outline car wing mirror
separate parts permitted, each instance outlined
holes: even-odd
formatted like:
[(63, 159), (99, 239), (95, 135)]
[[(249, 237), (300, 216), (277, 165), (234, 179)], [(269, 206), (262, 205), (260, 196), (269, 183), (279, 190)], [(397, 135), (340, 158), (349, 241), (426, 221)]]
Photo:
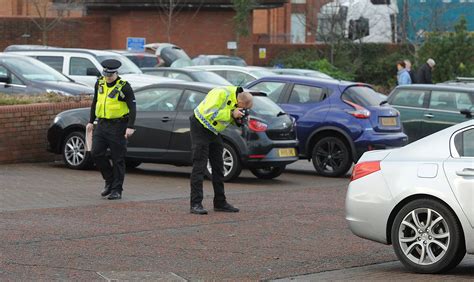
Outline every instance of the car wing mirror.
[(472, 118), (472, 114), (473, 114), (471, 110), (469, 109), (464, 109), (460, 110), (460, 113), (466, 116), (466, 118)]
[(11, 76), (0, 76), (0, 83), (10, 84), (12, 83), (12, 79)]
[(87, 68), (86, 75), (89, 76), (93, 76), (100, 77), (101, 75), (99, 71), (95, 68)]

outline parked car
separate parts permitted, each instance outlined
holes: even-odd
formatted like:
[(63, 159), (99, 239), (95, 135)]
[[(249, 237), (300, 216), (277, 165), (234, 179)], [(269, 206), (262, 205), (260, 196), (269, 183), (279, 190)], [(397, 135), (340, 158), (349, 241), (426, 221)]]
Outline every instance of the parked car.
[(41, 94), (48, 93), (57, 94), (65, 96), (79, 95), (83, 94), (90, 95), (94, 92), (94, 88), (77, 83), (45, 64), (32, 58), (13, 54), (4, 53), (0, 53), (0, 92), (7, 94)]
[(435, 273), (444, 272), (458, 265), (466, 253), (474, 254), (474, 202), (472, 197), (474, 190), (474, 119), (448, 128), (398, 149), (368, 152), (364, 154), (353, 170), (351, 181), (348, 188), (346, 199), (346, 218), (353, 233), (357, 236), (385, 244), (392, 244), (398, 259), (411, 271), (422, 273)]
[(160, 61), (163, 61), (163, 63), (158, 66), (171, 67), (182, 67), (194, 65), (187, 53), (180, 47), (174, 44), (168, 43), (151, 43), (145, 45), (145, 48), (154, 52), (154, 54), (158, 57)]
[(142, 71), (147, 74), (165, 77), (182, 80), (200, 82), (213, 84), (220, 85), (231, 85), (231, 83), (219, 75), (212, 72), (198, 69), (180, 68), (142, 68)]
[(269, 70), (277, 74), (288, 75), (296, 75), (312, 77), (318, 78), (322, 78), (333, 79), (332, 77), (324, 73), (318, 71), (306, 69), (302, 69), (282, 68), (274, 68)]
[[(128, 166), (134, 167), (143, 162), (148, 163), (161, 163), (177, 165), (191, 165), (191, 146), (189, 126), (189, 118), (192, 114), (194, 109), (204, 98), (207, 93), (216, 86), (208, 84), (183, 82), (175, 82), (152, 85), (136, 90), (137, 116), (135, 124), (136, 132), (129, 140), (126, 161)], [(279, 176), (283, 171), (286, 165), (298, 160), (297, 151), (298, 142), (292, 119), (277, 105), (265, 96), (254, 96), (254, 106), (251, 110), (248, 123), (241, 127), (231, 126), (223, 131), (224, 147), (224, 180), (228, 181), (237, 177), (243, 167), (249, 168), (253, 174), (260, 178), (269, 179)], [(90, 111), (88, 108), (65, 111), (57, 115), (48, 131), (49, 151), (62, 155), (67, 168), (82, 169), (88, 167), (91, 162), (89, 154), (85, 152), (84, 134)], [(211, 174), (209, 166), (207, 174)]]
[(141, 69), (141, 68), (150, 67), (155, 67), (163, 65), (165, 63), (159, 57), (153, 54), (148, 53), (144, 52), (135, 52), (124, 50), (109, 50), (111, 51), (122, 55), (126, 57), (131, 61), (138, 67)]
[(314, 167), (319, 174), (325, 176), (340, 176), (346, 174), (354, 162), (356, 162), (364, 152), (376, 149), (381, 149), (404, 146), (407, 142), (407, 137), (403, 132), (399, 112), (390, 106), (381, 104), (384, 99), (368, 85), (360, 83), (295, 76), (288, 76), (283, 75), (262, 78), (248, 84), (247, 88), (267, 93), (269, 98), (280, 105), (284, 110), (296, 119), (297, 127), (297, 135), (300, 142), (299, 151), (301, 159), (312, 160)]
[(456, 79), (447, 81), (440, 83), (436, 83), (439, 85), (449, 85), (458, 86), (469, 87), (473, 87), (474, 89), (474, 77), (457, 77)]
[(237, 56), (219, 55), (200, 55), (192, 59), (192, 62), (196, 65), (224, 65), (243, 66), (247, 66), (247, 64), (244, 59), (241, 58)]
[(239, 86), (244, 86), (249, 83), (253, 81), (262, 77), (269, 76), (274, 76), (275, 74), (267, 69), (260, 67), (250, 66), (246, 67), (225, 65), (205, 65), (201, 66), (197, 66), (187, 67), (190, 69), (197, 69), (210, 71), (215, 73), (221, 76), (225, 79), (229, 81), (232, 85)]
[(48, 48), (30, 49), (16, 49), (10, 50), (7, 52), (32, 57), (48, 65), (68, 76), (74, 80), (89, 86), (94, 87), (98, 76), (100, 76), (103, 68), (100, 63), (108, 59), (117, 59), (123, 64), (119, 69), (119, 76), (129, 82), (134, 89), (148, 85), (172, 80), (149, 75), (145, 75), (135, 64), (125, 57), (114, 52), (108, 51), (85, 49), (61, 48)]
[(388, 97), (387, 102), (399, 111), (405, 132), (408, 136), (410, 142), (414, 141), (455, 124), (471, 119), (474, 108), (474, 88), (456, 86), (440, 85), (429, 85), (415, 84), (396, 87)]

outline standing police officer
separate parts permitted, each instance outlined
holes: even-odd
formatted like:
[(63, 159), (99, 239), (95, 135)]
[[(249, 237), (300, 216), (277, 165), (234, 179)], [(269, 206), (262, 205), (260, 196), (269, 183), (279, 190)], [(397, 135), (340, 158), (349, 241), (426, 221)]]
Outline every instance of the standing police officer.
[[(136, 109), (134, 93), (129, 83), (121, 79), (118, 75), (118, 70), (121, 65), (120, 61), (113, 59), (102, 61), (103, 71), (103, 76), (99, 78), (95, 86), (95, 93), (91, 108), (90, 119), (85, 130), (92, 131), (94, 119), (98, 118), (98, 125), (93, 134), (93, 142), (91, 154), (105, 181), (105, 186), (100, 195), (110, 200), (121, 199), (125, 172), (125, 159), (127, 139), (134, 133), (134, 123), (136, 115)], [(106, 153), (108, 148), (110, 149), (112, 165)]]
[(191, 175), (191, 205), (190, 212), (194, 214), (207, 214), (207, 210), (202, 206), (204, 169), (207, 169), (208, 158), (212, 168), (212, 182), (214, 190), (214, 211), (237, 212), (240, 210), (227, 203), (224, 191), (223, 174), (223, 141), (220, 132), (224, 130), (227, 126), (242, 118), (244, 115), (243, 109), (250, 109), (253, 104), (253, 96), (247, 92), (243, 92), (242, 88), (230, 86), (217, 88), (210, 91), (205, 98), (194, 111), (194, 113), (190, 118), (190, 126), (192, 146), (193, 167)]

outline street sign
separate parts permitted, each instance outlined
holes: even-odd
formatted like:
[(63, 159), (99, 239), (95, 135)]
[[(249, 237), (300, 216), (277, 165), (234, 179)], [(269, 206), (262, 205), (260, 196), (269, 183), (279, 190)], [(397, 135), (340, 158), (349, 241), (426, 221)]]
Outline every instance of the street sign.
[(127, 43), (126, 47), (128, 51), (140, 52), (144, 52), (145, 50), (146, 38), (131, 37), (127, 37)]
[(265, 59), (266, 57), (266, 48), (259, 48), (259, 59)]
[(237, 48), (237, 42), (233, 41), (228, 41), (227, 44), (227, 49), (232, 50), (238, 49)]

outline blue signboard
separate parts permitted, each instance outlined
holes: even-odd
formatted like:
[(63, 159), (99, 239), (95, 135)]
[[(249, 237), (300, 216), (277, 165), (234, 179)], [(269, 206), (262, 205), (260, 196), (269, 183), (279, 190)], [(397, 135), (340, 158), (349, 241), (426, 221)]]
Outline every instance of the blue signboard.
[(145, 50), (145, 49), (144, 45), (146, 44), (146, 40), (145, 38), (131, 37), (127, 37), (127, 43), (126, 47), (128, 51), (140, 52), (144, 52)]

